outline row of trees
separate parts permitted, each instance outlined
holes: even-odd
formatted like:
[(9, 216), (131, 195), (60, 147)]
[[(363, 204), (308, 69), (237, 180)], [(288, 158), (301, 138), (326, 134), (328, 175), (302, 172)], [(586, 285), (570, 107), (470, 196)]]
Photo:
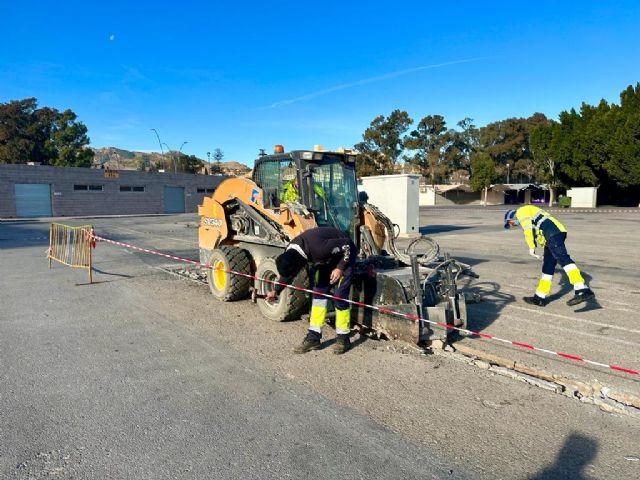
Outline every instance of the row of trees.
[(28, 98), (23, 100), (12, 101), (0, 104), (0, 163), (19, 163), (37, 162), (45, 165), (87, 167), (91, 166), (93, 158), (93, 151), (88, 148), (89, 140), (87, 133), (87, 128), (83, 123), (78, 121), (75, 113), (68, 109), (62, 112), (50, 107), (38, 108), (36, 98)]
[(603, 99), (596, 107), (583, 103), (579, 111), (573, 109), (560, 113), (559, 122), (552, 122), (532, 132), (530, 143), (542, 178), (553, 187), (569, 185), (600, 186), (599, 196), (606, 200), (615, 200), (637, 205), (640, 195), (640, 131), (640, 82), (635, 87), (630, 86), (620, 93), (620, 104), (610, 104)]
[(620, 105), (610, 104), (603, 100), (596, 107), (583, 103), (579, 113), (574, 109), (560, 113), (558, 123), (538, 112), (526, 118), (511, 118), (491, 123), (478, 128), (469, 117), (459, 121), (454, 128), (448, 128), (442, 115), (427, 115), (412, 129), (414, 122), (406, 111), (395, 110), (386, 117), (382, 115), (375, 118), (363, 134), (363, 141), (353, 147), (361, 153), (358, 159), (359, 175), (386, 174), (396, 172), (401, 161), (406, 167), (423, 175), (432, 183), (449, 183), (469, 180), (470, 186), (479, 191), (499, 179), (547, 183), (553, 188), (572, 186), (600, 186), (600, 192), (606, 197), (615, 191), (618, 196), (629, 196), (640, 183), (640, 84), (622, 91)]

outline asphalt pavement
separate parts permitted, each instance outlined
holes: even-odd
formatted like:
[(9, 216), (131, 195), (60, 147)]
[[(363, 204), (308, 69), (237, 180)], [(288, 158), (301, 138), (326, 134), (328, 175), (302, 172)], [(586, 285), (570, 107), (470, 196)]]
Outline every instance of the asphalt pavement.
[[(355, 338), (356, 348), (341, 358), (327, 349), (296, 357), (290, 350), (304, 336), (304, 322), (271, 323), (260, 317), (258, 308), (247, 301), (220, 304), (211, 297), (206, 286), (165, 273), (176, 264), (164, 259), (101, 244), (95, 251), (95, 284), (88, 286), (86, 272), (55, 264), (49, 271), (46, 260), (48, 220), (0, 222), (0, 263), (2, 299), (0, 318), (0, 478), (536, 478), (636, 478), (640, 477), (639, 420), (629, 416), (606, 413), (597, 408), (476, 367), (444, 353), (426, 356), (404, 343)], [(620, 309), (634, 309), (638, 266), (629, 234), (637, 233), (639, 216), (562, 216), (570, 231), (569, 252), (589, 276), (601, 308), (578, 314), (564, 305), (565, 294), (542, 312), (524, 310), (519, 297), (535, 286), (539, 265), (529, 260), (520, 232), (505, 232), (490, 210), (433, 210), (422, 210), (423, 231), (437, 239), (444, 249), (469, 261), (481, 275), (479, 290), (493, 283), (492, 295), (472, 311), (472, 327), (550, 347), (638, 368), (634, 316)], [(69, 220), (64, 223), (93, 223), (102, 236), (197, 259), (196, 215)], [(636, 394), (639, 382), (564, 361), (524, 353), (527, 363), (578, 378), (592, 378)], [(521, 355), (513, 348), (499, 354)], [(329, 346), (334, 333), (327, 331), (326, 342)]]

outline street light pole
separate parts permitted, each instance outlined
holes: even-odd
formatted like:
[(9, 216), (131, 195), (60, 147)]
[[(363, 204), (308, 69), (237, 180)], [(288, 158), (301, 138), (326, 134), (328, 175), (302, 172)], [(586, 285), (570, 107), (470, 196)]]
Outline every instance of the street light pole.
[(178, 160), (180, 160), (180, 155), (181, 157), (182, 148), (185, 147), (183, 146), (189, 142), (185, 141), (184, 141), (180, 147), (178, 151)]
[[(174, 174), (177, 173), (175, 155), (174, 157), (173, 153), (171, 154), (171, 158), (174, 166)], [(172, 152), (172, 151), (170, 147), (165, 143), (162, 144), (167, 148), (169, 152)]]
[(507, 184), (511, 183), (510, 182), (510, 164), (508, 163), (506, 164), (507, 170)]
[(154, 132), (156, 136), (160, 147), (161, 153), (161, 155), (163, 162), (162, 168), (164, 169), (164, 156), (163, 145), (160, 139), (160, 137), (156, 129), (154, 128), (149, 129)]
[[(162, 142), (160, 142), (160, 138), (156, 130), (154, 129), (150, 129), (154, 131), (155, 131), (158, 138), (160, 144), (161, 150), (163, 145), (167, 148), (168, 152), (172, 152), (172, 150), (166, 143)], [(178, 173), (177, 172), (176, 158), (174, 154), (170, 154), (173, 161), (174, 169), (174, 174)], [(184, 146), (184, 145), (188, 143), (189, 142), (185, 141), (184, 141), (180, 147), (178, 151), (178, 159)], [(163, 155), (164, 157), (164, 152)]]

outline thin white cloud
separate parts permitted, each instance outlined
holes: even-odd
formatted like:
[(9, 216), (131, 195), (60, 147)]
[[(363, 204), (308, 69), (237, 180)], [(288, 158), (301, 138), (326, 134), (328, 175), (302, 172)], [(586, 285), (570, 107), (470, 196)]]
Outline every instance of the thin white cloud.
[(452, 65), (472, 62), (486, 59), (492, 57), (479, 57), (475, 58), (458, 60), (441, 63), (422, 66), (412, 68), (393, 72), (349, 83), (339, 85), (307, 94), (302, 96), (276, 102), (270, 105), (270, 109), (288, 105), (299, 102), (308, 100), (337, 91), (355, 87), (401, 76), (420, 71), (438, 68)]
[(124, 75), (123, 82), (132, 82), (142, 80), (146, 81), (149, 79), (145, 75), (136, 68), (128, 65), (121, 65), (121, 67), (124, 71)]

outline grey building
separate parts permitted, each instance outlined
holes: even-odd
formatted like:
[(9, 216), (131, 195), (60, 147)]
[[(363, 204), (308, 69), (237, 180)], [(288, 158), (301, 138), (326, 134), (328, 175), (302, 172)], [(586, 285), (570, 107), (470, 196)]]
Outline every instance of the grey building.
[(197, 208), (205, 195), (210, 195), (225, 176), (139, 172), (135, 171), (114, 171), (95, 169), (24, 165), (1, 165), (0, 167), (0, 218), (21, 217), (138, 214), (151, 214), (197, 212)]

